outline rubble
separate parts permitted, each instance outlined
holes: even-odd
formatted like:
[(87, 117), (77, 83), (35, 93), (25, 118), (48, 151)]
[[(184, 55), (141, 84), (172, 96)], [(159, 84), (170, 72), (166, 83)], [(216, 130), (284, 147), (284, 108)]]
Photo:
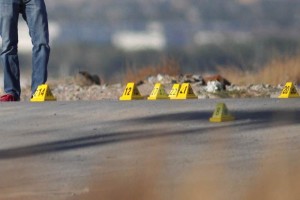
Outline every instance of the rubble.
[(95, 85), (93, 84), (100, 85), (101, 83), (101, 81), (98, 75), (92, 75), (89, 73), (85, 71), (81, 71), (77, 73), (74, 77), (74, 83), (78, 85), (83, 87), (84, 86), (90, 86)]
[(213, 93), (223, 90), (224, 87), (223, 86), (219, 81), (209, 81), (208, 83), (207, 81), (206, 91), (209, 92)]
[[(202, 76), (198, 74), (192, 74), (173, 76), (158, 74), (159, 75), (149, 77), (145, 80), (142, 80), (137, 83), (139, 90), (144, 97), (150, 94), (155, 84), (159, 82), (163, 84), (167, 92), (169, 93), (174, 83), (182, 83), (186, 82), (190, 83), (195, 93), (199, 99), (218, 98), (242, 98), (265, 97), (269, 97), (273, 98), (279, 95), (283, 87), (282, 85), (273, 86), (266, 84), (237, 85), (233, 85), (225, 78), (219, 75), (207, 76)], [(75, 77), (58, 81), (56, 80), (48, 81), (53, 94), (60, 101), (94, 100), (110, 99), (113, 100), (117, 100), (122, 94), (126, 83), (123, 84), (119, 83), (109, 85), (105, 84), (96, 84), (95, 79), (89, 79), (93, 76), (88, 76), (84, 73), (79, 74), (75, 82)], [(29, 85), (22, 89), (22, 93), (21, 100), (29, 100), (31, 95)], [(83, 77), (88, 77), (84, 82), (82, 78)]]

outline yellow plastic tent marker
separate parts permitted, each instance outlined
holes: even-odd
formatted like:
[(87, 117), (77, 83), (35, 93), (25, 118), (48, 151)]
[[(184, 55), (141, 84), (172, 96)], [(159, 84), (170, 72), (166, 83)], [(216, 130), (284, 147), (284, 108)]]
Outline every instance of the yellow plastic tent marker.
[(174, 84), (169, 94), (169, 98), (172, 99), (176, 99), (177, 96), (180, 89), (180, 84)]
[(165, 99), (169, 99), (168, 95), (165, 91), (164, 87), (160, 83), (156, 83), (149, 97), (148, 96), (148, 100), (154, 100)]
[(36, 91), (30, 101), (33, 102), (37, 102), (52, 101), (56, 101), (56, 99), (53, 95), (48, 85), (47, 84), (43, 84), (39, 86), (38, 87)]
[(236, 119), (230, 114), (229, 113), (229, 112), (225, 103), (218, 103), (216, 107), (212, 117), (208, 120), (211, 122), (221, 122), (232, 121)]
[(134, 83), (132, 82), (128, 83), (124, 91), (122, 96), (118, 99), (122, 101), (134, 100), (138, 100), (143, 99), (143, 98), (140, 93), (138, 89), (135, 84), (136, 83)]
[(298, 98), (300, 97), (298, 93), (296, 88), (292, 82), (287, 82), (280, 95), (278, 98)]
[(183, 83), (180, 88), (180, 89), (176, 98), (173, 99), (197, 99), (197, 96), (195, 95), (193, 90), (190, 84), (188, 83)]

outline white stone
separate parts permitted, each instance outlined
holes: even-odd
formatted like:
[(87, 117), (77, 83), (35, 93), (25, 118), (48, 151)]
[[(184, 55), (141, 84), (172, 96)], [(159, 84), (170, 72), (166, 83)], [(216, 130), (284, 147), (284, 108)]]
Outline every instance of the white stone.
[(213, 93), (221, 90), (222, 88), (222, 84), (218, 81), (209, 81), (208, 83), (207, 81), (206, 91), (209, 92)]

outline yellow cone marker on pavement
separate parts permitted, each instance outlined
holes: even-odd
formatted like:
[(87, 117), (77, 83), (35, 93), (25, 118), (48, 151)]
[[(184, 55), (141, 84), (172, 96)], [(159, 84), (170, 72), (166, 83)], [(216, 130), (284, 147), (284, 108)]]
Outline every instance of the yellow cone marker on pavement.
[(149, 97), (148, 96), (148, 100), (154, 100), (165, 99), (169, 99), (168, 95), (165, 91), (164, 87), (160, 83), (156, 83), (153, 90), (152, 91)]
[(48, 85), (47, 84), (43, 84), (39, 86), (38, 87), (36, 91), (30, 101), (33, 102), (37, 102), (52, 101), (56, 101), (56, 99), (53, 95)]
[(176, 98), (173, 99), (196, 99), (199, 98), (195, 95), (193, 90), (190, 84), (188, 83), (183, 83), (180, 88), (180, 89)]
[(208, 120), (211, 122), (216, 122), (216, 123), (221, 122), (232, 121), (236, 119), (230, 114), (229, 113), (229, 112), (226, 105), (224, 104), (226, 103), (218, 103), (216, 107), (212, 117)]
[(298, 98), (300, 97), (298, 93), (296, 88), (292, 82), (287, 82), (280, 95), (278, 98)]
[(124, 91), (122, 96), (119, 99), (119, 100), (124, 101), (135, 100), (139, 100), (143, 99), (143, 98), (140, 93), (138, 89), (135, 84), (136, 83), (131, 82), (129, 83), (128, 83)]
[(169, 94), (169, 98), (172, 99), (176, 99), (180, 89), (180, 84), (174, 84)]

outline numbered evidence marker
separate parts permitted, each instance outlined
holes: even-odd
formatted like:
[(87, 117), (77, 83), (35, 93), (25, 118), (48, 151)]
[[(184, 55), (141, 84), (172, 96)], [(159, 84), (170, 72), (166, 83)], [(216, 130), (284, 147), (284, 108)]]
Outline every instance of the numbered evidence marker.
[(164, 87), (160, 83), (156, 83), (149, 97), (148, 96), (148, 100), (154, 100), (165, 99), (169, 99), (168, 95), (165, 91)]
[(300, 97), (298, 93), (296, 88), (292, 82), (287, 82), (280, 95), (278, 98), (298, 98)]
[(199, 98), (195, 95), (191, 86), (189, 83), (183, 83), (180, 88), (180, 89), (176, 98), (172, 98), (175, 99), (195, 99)]
[(180, 89), (180, 84), (174, 84), (169, 94), (169, 98), (172, 99), (176, 99), (177, 96)]
[(211, 122), (220, 122), (233, 121), (235, 118), (231, 115), (230, 115), (226, 105), (223, 103), (218, 103), (216, 107), (212, 117), (208, 120)]
[(47, 84), (43, 84), (39, 86), (38, 87), (36, 91), (30, 101), (33, 102), (37, 102), (52, 101), (56, 101), (56, 99), (53, 95), (48, 85)]
[(129, 83), (128, 83), (124, 91), (122, 96), (118, 99), (122, 101), (134, 100), (138, 100), (143, 99), (143, 98), (140, 93), (136, 86), (133, 82)]

